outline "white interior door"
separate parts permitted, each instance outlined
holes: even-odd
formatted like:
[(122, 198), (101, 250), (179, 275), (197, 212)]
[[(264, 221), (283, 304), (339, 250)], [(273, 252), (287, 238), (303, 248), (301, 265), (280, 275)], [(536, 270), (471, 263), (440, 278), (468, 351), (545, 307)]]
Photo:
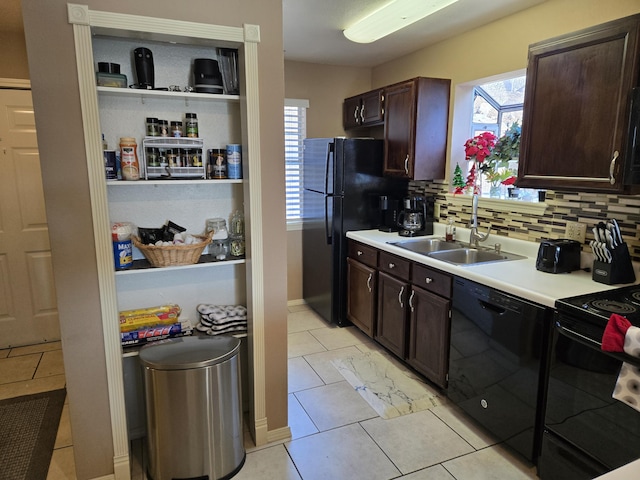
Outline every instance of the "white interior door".
[(0, 332), (0, 349), (10, 347), (60, 340), (59, 325), (44, 199), (39, 155), (37, 145), (34, 114), (30, 90), (0, 89)]

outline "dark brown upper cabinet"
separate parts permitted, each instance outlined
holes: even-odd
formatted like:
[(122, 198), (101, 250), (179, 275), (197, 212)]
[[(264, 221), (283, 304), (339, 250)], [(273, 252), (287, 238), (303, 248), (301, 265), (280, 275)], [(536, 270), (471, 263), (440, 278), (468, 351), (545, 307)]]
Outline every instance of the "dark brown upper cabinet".
[(384, 175), (393, 176), (414, 180), (444, 179), (445, 172), (450, 92), (450, 80), (419, 77), (408, 81), (389, 86), (384, 88), (385, 104), (384, 138), (385, 142)]
[(629, 139), (632, 89), (638, 86), (640, 63), (640, 15), (635, 15), (531, 45), (529, 51), (521, 147), (517, 185), (521, 187), (608, 193), (631, 192), (631, 184), (637, 182), (638, 154), (632, 155), (629, 148)]
[(384, 96), (382, 88), (369, 92), (345, 99), (343, 105), (343, 125), (345, 130), (357, 128), (373, 126), (382, 124), (384, 117)]

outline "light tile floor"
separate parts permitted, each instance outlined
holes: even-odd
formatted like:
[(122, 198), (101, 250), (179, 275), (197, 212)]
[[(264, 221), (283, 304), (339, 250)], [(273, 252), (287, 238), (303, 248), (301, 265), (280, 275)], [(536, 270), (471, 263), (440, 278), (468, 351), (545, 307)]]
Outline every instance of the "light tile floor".
[[(0, 350), (0, 399), (3, 399), (58, 389), (65, 387), (65, 379), (61, 346), (60, 342), (48, 343)], [(69, 417), (69, 407), (67, 399), (63, 409), (47, 480), (76, 480), (71, 431)]]
[(371, 480), (382, 479), (433, 480), (536, 479), (535, 469), (504, 447), (495, 443), (490, 436), (464, 417), (454, 405), (445, 404), (432, 409), (386, 420), (381, 418), (345, 380), (330, 361), (360, 352), (377, 351), (384, 353), (384, 349), (354, 327), (339, 328), (329, 325), (305, 306), (291, 307), (288, 320), (289, 342), (288, 347), (289, 423), (293, 440), (257, 448), (248, 446), (246, 464), (233, 480), (271, 480), (362, 479)]
[[(385, 350), (354, 327), (339, 328), (329, 325), (304, 305), (289, 308), (288, 327), (288, 383), (289, 387), (288, 404), (292, 440), (259, 447), (253, 446), (248, 435), (245, 439), (247, 454), (245, 465), (233, 480), (306, 480), (327, 479), (336, 480), (381, 479), (432, 480), (537, 479), (534, 469), (505, 447), (495, 443), (489, 435), (477, 427), (453, 406), (445, 404), (432, 409), (386, 420), (381, 418), (344, 379), (330, 361), (361, 352)], [(60, 342), (35, 346), (0, 350), (0, 399), (60, 388), (65, 385)], [(67, 405), (65, 405), (47, 480), (76, 480)], [(132, 480), (145, 479), (140, 462), (142, 455), (141, 442), (132, 442)]]

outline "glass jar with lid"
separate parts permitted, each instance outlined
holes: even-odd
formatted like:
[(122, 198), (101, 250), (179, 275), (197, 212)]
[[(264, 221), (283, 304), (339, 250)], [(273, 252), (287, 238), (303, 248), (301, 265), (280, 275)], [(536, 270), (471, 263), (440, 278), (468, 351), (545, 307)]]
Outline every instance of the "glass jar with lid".
[(229, 254), (229, 236), (225, 219), (217, 217), (218, 218), (211, 218), (206, 220), (206, 233), (213, 231), (212, 241), (208, 247), (208, 252), (217, 260), (225, 260)]
[(230, 223), (230, 252), (231, 256), (238, 257), (245, 255), (245, 241), (244, 218), (243, 211), (236, 211), (232, 216)]

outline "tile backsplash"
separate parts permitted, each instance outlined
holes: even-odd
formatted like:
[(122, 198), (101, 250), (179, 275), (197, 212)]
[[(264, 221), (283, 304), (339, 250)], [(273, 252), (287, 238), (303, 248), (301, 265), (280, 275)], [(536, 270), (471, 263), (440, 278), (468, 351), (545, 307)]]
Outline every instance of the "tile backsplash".
[[(516, 212), (495, 211), (481, 205), (478, 212), (480, 226), (485, 227), (490, 223), (494, 234), (537, 242), (544, 239), (554, 239), (565, 238), (566, 222), (578, 222), (586, 224), (586, 242), (583, 246), (584, 251), (590, 252), (589, 241), (593, 239), (592, 227), (608, 218), (615, 218), (620, 226), (624, 240), (628, 245), (630, 253), (634, 261), (640, 261), (640, 237), (638, 231), (640, 224), (640, 196), (633, 196), (547, 191), (545, 203), (547, 207), (542, 215), (534, 215)], [(451, 204), (445, 195), (448, 191), (448, 184), (435, 182), (411, 182), (408, 189), (412, 193), (427, 195), (434, 195), (440, 210), (439, 221), (444, 222), (450, 217), (454, 217), (456, 225), (465, 226), (469, 223), (471, 215), (471, 200), (465, 205)]]

